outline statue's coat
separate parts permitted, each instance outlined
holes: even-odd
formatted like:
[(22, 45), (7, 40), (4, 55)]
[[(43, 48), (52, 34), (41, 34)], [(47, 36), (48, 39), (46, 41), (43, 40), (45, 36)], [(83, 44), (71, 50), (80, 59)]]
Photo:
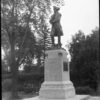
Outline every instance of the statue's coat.
[(57, 13), (54, 13), (51, 17), (50, 23), (52, 24), (51, 36), (62, 36), (63, 34), (62, 28), (60, 23), (61, 15), (58, 11)]

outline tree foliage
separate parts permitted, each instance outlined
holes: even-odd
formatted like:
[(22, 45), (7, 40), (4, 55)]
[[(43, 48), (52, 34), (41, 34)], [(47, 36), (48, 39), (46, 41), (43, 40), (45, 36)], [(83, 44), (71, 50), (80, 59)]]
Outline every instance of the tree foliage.
[(82, 86), (87, 85), (91, 87), (92, 88), (96, 89), (98, 78), (99, 76), (100, 78), (100, 68), (99, 55), (98, 57), (99, 53), (99, 28), (95, 28), (97, 29), (94, 29), (90, 35), (85, 36), (83, 32), (81, 31), (77, 31), (79, 32), (75, 34), (72, 38), (72, 42), (71, 42), (69, 47), (69, 51), (71, 55), (71, 61), (70, 65), (71, 71), (71, 78), (75, 85), (80, 86), (80, 85)]
[[(50, 12), (50, 1), (48, 0), (1, 0), (1, 29), (2, 43), (2, 47), (6, 54), (5, 55), (6, 60), (11, 68), (13, 84), (14, 84), (12, 88), (14, 94), (14, 91), (16, 91), (17, 78), (17, 74), (19, 66), (24, 63), (28, 64), (32, 63), (33, 59), (40, 59), (43, 54), (42, 54), (44, 49), (43, 46), (44, 44), (39, 44), (39, 41), (42, 40), (44, 41), (44, 43), (47, 38), (47, 37), (43, 40), (45, 38), (40, 36), (45, 34), (45, 36), (50, 36), (49, 35), (48, 30), (48, 26), (46, 22), (49, 14)], [(39, 40), (37, 37), (37, 36), (41, 38)], [(41, 64), (41, 61), (40, 62)]]
[[(17, 65), (20, 65), (24, 60), (29, 59), (28, 57), (32, 54), (33, 56), (31, 58), (35, 58), (33, 57), (35, 55), (33, 54), (38, 54), (37, 51), (42, 50), (40, 51), (44, 50), (43, 46), (45, 41), (49, 35), (48, 27), (46, 22), (48, 17), (48, 15), (50, 11), (50, 4), (49, 0), (43, 0), (39, 1), (35, 0), (17, 0), (11, 1), (13, 0), (3, 0), (5, 1), (1, 1), (1, 11), (2, 29), (2, 46), (6, 53), (9, 52), (8, 54), (10, 54), (11, 49), (11, 45), (12, 45), (16, 46), (14, 48), (16, 52), (15, 53), (17, 62), (20, 63)], [(39, 39), (35, 39), (38, 37), (36, 37), (38, 34)], [(40, 42), (42, 45), (42, 49), (40, 49), (41, 47)], [(38, 55), (35, 56), (38, 57)], [(39, 49), (34, 49), (37, 48)], [(42, 43), (41, 41), (42, 39)]]

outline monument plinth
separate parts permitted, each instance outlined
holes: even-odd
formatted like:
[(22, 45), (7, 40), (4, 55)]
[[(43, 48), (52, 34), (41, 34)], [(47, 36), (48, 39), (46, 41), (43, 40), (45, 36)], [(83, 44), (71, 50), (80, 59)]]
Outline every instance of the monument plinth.
[[(66, 50), (62, 49), (61, 46), (61, 37), (63, 34), (62, 28), (60, 23), (61, 15), (58, 11), (61, 9), (59, 8), (54, 6), (54, 13), (51, 17), (50, 22), (52, 26), (51, 35), (52, 44), (52, 48), (51, 50), (47, 50), (46, 52), (46, 56), (44, 70), (45, 74), (44, 72), (45, 79), (44, 77), (44, 82), (41, 86), (39, 93), (39, 100), (87, 100), (88, 96), (76, 96), (75, 94), (75, 90), (73, 84), (70, 80), (69, 73), (69, 68), (68, 63), (67, 54)], [(55, 44), (54, 39), (54, 37), (58, 37), (58, 44)]]
[(41, 100), (48, 100), (50, 99), (55, 100), (66, 100), (66, 98), (74, 97), (75, 95), (75, 90), (71, 81), (70, 82), (69, 74), (68, 61), (67, 56), (67, 52), (65, 50), (61, 49), (56, 49), (58, 50), (48, 50), (46, 53), (45, 66), (44, 70), (45, 68), (45, 80), (41, 87), (40, 91), (39, 96)]

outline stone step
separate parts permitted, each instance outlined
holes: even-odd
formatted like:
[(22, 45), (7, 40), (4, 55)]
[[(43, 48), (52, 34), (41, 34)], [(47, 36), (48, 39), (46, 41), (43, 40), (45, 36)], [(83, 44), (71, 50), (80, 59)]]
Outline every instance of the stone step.
[[(75, 97), (66, 99), (58, 99), (60, 100), (93, 100), (91, 99), (90, 98), (90, 96), (88, 95), (76, 95)], [(59, 100), (57, 99), (42, 99), (38, 97), (33, 97), (35, 98), (23, 99), (24, 100)], [(92, 99), (94, 100), (96, 99)], [(98, 98), (97, 100), (99, 100)]]

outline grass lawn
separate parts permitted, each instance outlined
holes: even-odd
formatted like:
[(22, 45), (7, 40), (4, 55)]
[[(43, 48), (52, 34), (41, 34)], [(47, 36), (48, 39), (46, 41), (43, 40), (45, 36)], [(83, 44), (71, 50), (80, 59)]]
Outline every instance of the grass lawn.
[[(36, 98), (33, 98), (39, 95), (38, 93), (33, 93), (35, 92), (31, 93), (28, 93), (20, 92), (18, 93), (19, 97), (23, 98), (19, 100), (34, 100)], [(2, 100), (11, 100), (9, 99), (11, 95), (11, 93), (9, 92), (3, 92), (2, 95)], [(100, 100), (100, 96), (96, 96), (96, 94), (94, 94), (94, 96), (93, 94), (89, 100)]]
[[(29, 93), (19, 92), (18, 94), (20, 98), (24, 99), (25, 98), (32, 98), (39, 95), (37, 94), (39, 93), (35, 93), (33, 92), (34, 93)], [(11, 92), (3, 92), (2, 95), (2, 100), (10, 100), (11, 94)]]

